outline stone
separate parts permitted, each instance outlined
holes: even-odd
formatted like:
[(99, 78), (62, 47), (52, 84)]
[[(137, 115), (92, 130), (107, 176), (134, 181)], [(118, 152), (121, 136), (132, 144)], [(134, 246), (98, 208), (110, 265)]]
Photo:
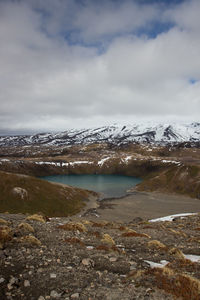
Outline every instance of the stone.
[(108, 260), (111, 262), (116, 262), (117, 260), (117, 258), (116, 257), (112, 257)]
[(30, 281), (29, 280), (25, 280), (24, 283), (24, 287), (29, 287), (30, 285)]
[(51, 297), (54, 298), (60, 298), (61, 296), (57, 291), (53, 290), (52, 290), (50, 294)]
[(3, 278), (4, 277), (0, 278), (0, 283), (2, 283), (6, 280)]
[(51, 279), (55, 279), (57, 275), (55, 273), (51, 273), (50, 276)]
[(75, 293), (71, 295), (71, 299), (78, 299), (79, 297), (79, 293)]
[(91, 264), (91, 260), (88, 258), (84, 259), (83, 258), (82, 263), (83, 265), (88, 266)]
[(38, 300), (44, 300), (46, 299), (42, 296), (39, 296)]

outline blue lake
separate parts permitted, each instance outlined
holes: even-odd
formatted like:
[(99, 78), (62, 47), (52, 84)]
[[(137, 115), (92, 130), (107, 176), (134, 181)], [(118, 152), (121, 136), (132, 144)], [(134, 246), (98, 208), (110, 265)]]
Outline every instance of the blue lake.
[(53, 176), (49, 176), (41, 177), (41, 178), (51, 182), (56, 182), (73, 186), (79, 187), (85, 189), (92, 190), (103, 194), (102, 198), (121, 197), (125, 195), (126, 195), (127, 191), (128, 190), (134, 186), (142, 181), (140, 178), (133, 177), (129, 176), (117, 175), (55, 175)]

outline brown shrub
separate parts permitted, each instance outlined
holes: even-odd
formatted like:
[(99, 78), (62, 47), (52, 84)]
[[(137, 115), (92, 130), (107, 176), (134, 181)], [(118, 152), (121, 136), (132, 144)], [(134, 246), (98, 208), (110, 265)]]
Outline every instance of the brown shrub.
[(72, 244), (78, 244), (82, 246), (85, 246), (85, 244), (79, 239), (75, 237), (71, 237), (73, 238), (69, 238), (65, 239), (66, 242)]
[(9, 223), (9, 222), (1, 218), (0, 219), (0, 224), (3, 225), (8, 225)]
[(153, 240), (149, 241), (147, 245), (149, 248), (156, 249), (166, 249), (166, 245), (165, 245), (159, 241), (157, 240)]
[(88, 234), (94, 236), (98, 238), (101, 238), (101, 236), (100, 232), (96, 231), (89, 231)]
[(41, 244), (41, 242), (35, 237), (31, 235), (26, 235), (28, 236), (24, 236), (19, 239), (19, 242), (24, 243), (30, 245), (36, 246), (40, 246)]
[(0, 229), (0, 240), (1, 248), (2, 248), (4, 244), (12, 239), (12, 234), (11, 229), (7, 226), (1, 226)]
[(104, 243), (112, 245), (115, 245), (115, 243), (111, 236), (108, 234), (103, 234), (103, 239), (101, 241)]
[(87, 230), (85, 226), (81, 223), (77, 223), (79, 222), (75, 223), (68, 223), (58, 226), (58, 228), (68, 231), (77, 231), (77, 230), (81, 232), (86, 232)]
[(178, 298), (181, 297), (181, 299), (186, 300), (200, 300), (200, 281), (197, 279), (188, 275), (184, 274), (175, 273), (174, 271), (167, 267), (162, 268), (155, 268), (148, 271), (149, 273), (155, 277), (155, 283), (157, 287), (173, 295)]
[(24, 223), (20, 223), (18, 226), (19, 229), (26, 232), (30, 232), (33, 233), (34, 231), (34, 229), (30, 224), (26, 223), (22, 222)]
[(123, 237), (139, 237), (152, 238), (148, 235), (143, 233), (137, 233), (136, 231), (132, 230), (127, 232), (126, 232), (121, 235)]
[(172, 255), (178, 259), (183, 260), (185, 260), (185, 256), (184, 255), (180, 249), (173, 247), (175, 248), (171, 248), (168, 252), (171, 256)]

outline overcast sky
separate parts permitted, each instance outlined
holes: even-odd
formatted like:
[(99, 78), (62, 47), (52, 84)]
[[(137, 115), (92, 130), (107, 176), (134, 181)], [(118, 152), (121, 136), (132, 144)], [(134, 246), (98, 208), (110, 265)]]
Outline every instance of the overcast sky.
[(6, 134), (52, 131), (60, 131), (70, 128), (75, 128), (104, 125), (114, 123), (129, 123), (142, 122), (146, 120), (187, 122), (200, 120), (200, 0), (194, 0), (120, 0), (20, 0), (0, 0), (0, 134)]

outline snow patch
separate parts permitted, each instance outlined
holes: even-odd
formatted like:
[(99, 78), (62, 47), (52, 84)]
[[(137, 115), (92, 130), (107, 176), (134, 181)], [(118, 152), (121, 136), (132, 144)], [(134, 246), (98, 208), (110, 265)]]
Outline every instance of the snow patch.
[(148, 220), (150, 221), (148, 222), (153, 222), (168, 221), (173, 221), (174, 218), (179, 217), (184, 217), (192, 215), (197, 215), (197, 213), (181, 213), (183, 214), (179, 214), (171, 215), (155, 219)]
[(144, 261), (149, 264), (151, 268), (162, 268), (169, 263), (169, 262), (165, 260), (161, 260), (160, 263), (156, 263), (151, 261), (145, 260)]
[(106, 161), (110, 159), (110, 157), (105, 157), (107, 158), (104, 158), (99, 161), (98, 160), (98, 165), (100, 166), (104, 166), (103, 165), (105, 162)]

